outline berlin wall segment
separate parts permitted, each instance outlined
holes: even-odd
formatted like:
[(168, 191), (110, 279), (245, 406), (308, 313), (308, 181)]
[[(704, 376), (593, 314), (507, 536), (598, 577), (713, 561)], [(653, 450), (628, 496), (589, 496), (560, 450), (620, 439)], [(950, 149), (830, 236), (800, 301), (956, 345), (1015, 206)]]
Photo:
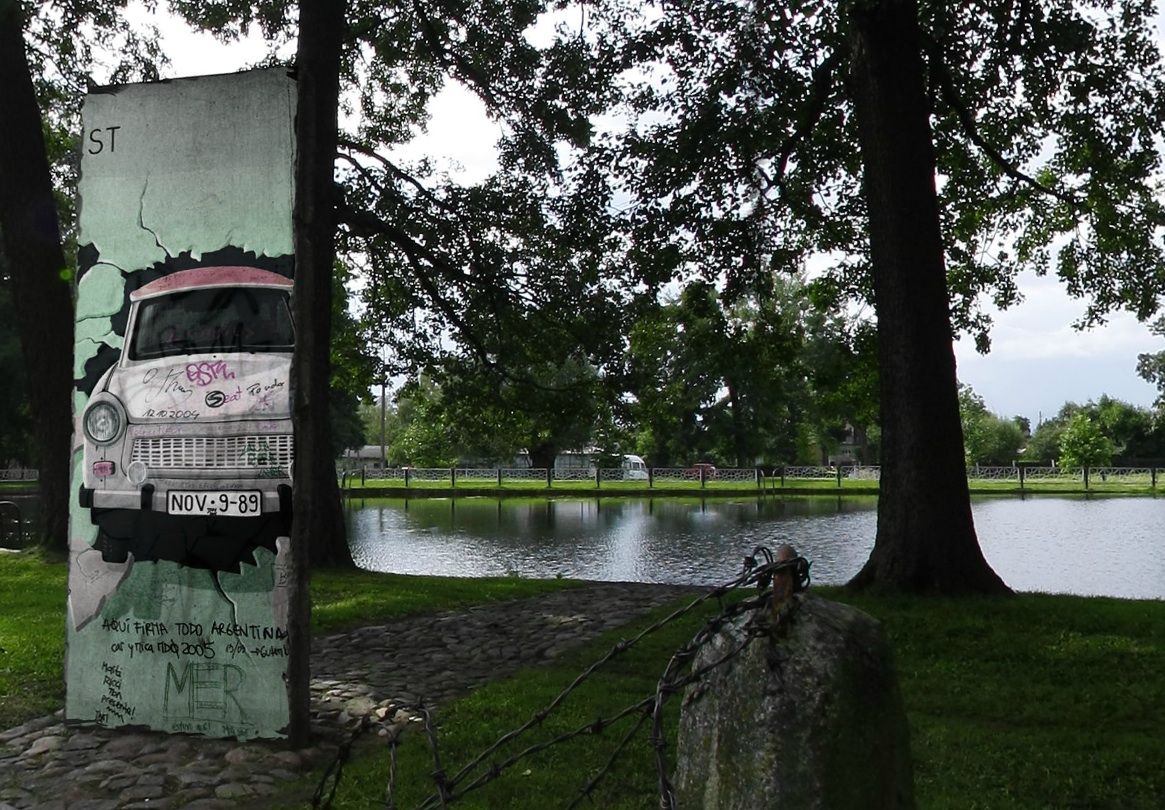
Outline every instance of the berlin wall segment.
[(80, 182), (80, 238), (74, 359), (74, 427), (66, 670), (66, 721), (73, 724), (141, 728), (243, 739), (285, 737), (289, 718), (287, 678), (292, 437), (289, 377), (294, 337), (290, 303), (294, 268), (292, 226), (295, 84), (284, 68), (97, 89), (85, 97)]

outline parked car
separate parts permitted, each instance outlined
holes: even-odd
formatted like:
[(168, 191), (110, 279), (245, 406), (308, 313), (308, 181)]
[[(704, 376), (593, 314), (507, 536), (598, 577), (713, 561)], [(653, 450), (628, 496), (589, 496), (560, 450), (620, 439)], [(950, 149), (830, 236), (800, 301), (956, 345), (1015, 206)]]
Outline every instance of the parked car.
[[(174, 559), (187, 565), (238, 568), (231, 551), (280, 515), (284, 526), (290, 517), (293, 449), (289, 380), (294, 338), (290, 301), (293, 281), (279, 274), (251, 267), (210, 267), (174, 272), (131, 292), (126, 332), (120, 359), (100, 379), (82, 415), (83, 455), (80, 505), (91, 508), (105, 559), (117, 560), (132, 552), (136, 559)], [(180, 549), (171, 536), (177, 532), (187, 538)], [(258, 544), (274, 548), (274, 538), (263, 538)]]
[(709, 480), (719, 478), (719, 473), (716, 467), (710, 463), (695, 463), (692, 467), (685, 471), (685, 477), (694, 480)]

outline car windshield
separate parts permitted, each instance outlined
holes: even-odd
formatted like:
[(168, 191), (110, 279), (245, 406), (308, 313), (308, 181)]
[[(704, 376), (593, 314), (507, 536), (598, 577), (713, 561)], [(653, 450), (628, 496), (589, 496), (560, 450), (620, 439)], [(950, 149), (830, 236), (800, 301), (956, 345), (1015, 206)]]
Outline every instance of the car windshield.
[(243, 352), (291, 352), (294, 336), (287, 292), (275, 289), (240, 287), (189, 290), (142, 301), (139, 305), (130, 347), (130, 359), (138, 360), (177, 355)]

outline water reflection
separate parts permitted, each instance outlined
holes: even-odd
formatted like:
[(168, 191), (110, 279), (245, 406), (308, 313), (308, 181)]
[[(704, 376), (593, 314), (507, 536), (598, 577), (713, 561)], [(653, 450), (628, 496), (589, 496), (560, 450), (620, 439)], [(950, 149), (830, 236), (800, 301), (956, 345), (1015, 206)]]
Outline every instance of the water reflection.
[[(854, 575), (870, 554), (876, 525), (876, 503), (871, 499), (817, 498), (695, 501), (665, 500), (505, 500), (470, 498), (355, 501), (348, 513), (353, 555), (361, 567), (386, 572), (459, 576), (520, 575), (530, 577), (567, 576), (587, 579), (712, 585), (737, 575), (742, 560), (756, 546), (792, 542), (811, 562), (814, 583), (841, 584)], [(1165, 598), (1165, 564), (1159, 527), (1165, 522), (1165, 500), (1146, 498), (1081, 499), (1042, 497), (982, 499), (972, 504), (980, 541), (988, 561), (1013, 589), (1142, 598)]]
[[(353, 554), (363, 568), (401, 573), (477, 576), (516, 574), (532, 577), (563, 576), (602, 580), (711, 584), (723, 581), (738, 573), (741, 561), (756, 545), (794, 542), (813, 562), (815, 580), (840, 582), (868, 556), (875, 521), (872, 501), (819, 499), (744, 501), (610, 500), (548, 501), (503, 501), (473, 498), (452, 500), (371, 501), (350, 511), (350, 535)], [(853, 543), (854, 535), (869, 538)]]
[(1061, 498), (1039, 497), (1023, 499), (992, 499), (973, 503), (976, 526), (984, 554), (1009, 585), (1017, 590), (1160, 599), (1165, 599), (1165, 537), (1161, 534), (1165, 521), (1165, 500), (1153, 498)]

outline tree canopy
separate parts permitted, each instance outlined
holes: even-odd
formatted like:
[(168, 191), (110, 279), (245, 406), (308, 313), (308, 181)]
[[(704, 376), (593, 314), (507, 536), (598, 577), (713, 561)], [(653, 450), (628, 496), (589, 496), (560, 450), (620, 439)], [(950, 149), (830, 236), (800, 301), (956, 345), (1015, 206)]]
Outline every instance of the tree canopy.
[(989, 412), (983, 399), (968, 386), (959, 384), (959, 400), (966, 461), (967, 465), (980, 464), (1011, 464), (1018, 458), (1020, 450), (1024, 447), (1025, 439), (1022, 429), (1016, 422)]
[[(440, 380), (451, 407), (463, 390), (500, 424), (535, 392), (564, 396), (602, 382), (600, 401), (617, 411), (633, 379), (627, 336), (661, 312), (660, 294), (703, 280), (716, 302), (699, 317), (730, 332), (740, 311), (767, 312), (783, 274), (811, 271), (814, 300), (833, 313), (852, 301), (873, 304), (878, 333), (851, 343), (878, 351), (884, 476), (879, 536), (915, 562), (941, 559), (932, 538), (955, 535), (968, 550), (976, 545), (961, 477), (963, 456), (950, 337), (965, 330), (986, 350), (990, 323), (981, 303), (1007, 307), (1022, 297), (1015, 279), (1022, 268), (1057, 275), (1087, 305), (1085, 324), (1121, 307), (1150, 318), (1165, 274), (1158, 138), (1165, 109), (1162, 63), (1152, 34), (1152, 4), (1137, 0), (986, 0), (957, 4), (892, 0), (835, 4), (738, 0), (605, 0), (569, 8), (540, 0), (419, 0), (410, 4), (350, 3), (341, 45), (339, 98), (344, 113), (336, 158), (338, 247), (363, 284), (363, 307), (388, 358), (385, 371)], [(499, 130), (497, 171), (481, 182), (459, 182), (426, 160), (402, 161), (393, 148), (422, 134), (429, 100), (449, 81), (477, 93)], [(173, 1), (168, 5), (193, 24), (230, 39), (255, 22), (273, 43), (296, 35), (290, 0)], [(746, 388), (764, 377), (719, 368), (726, 405), (717, 411), (700, 395), (707, 416), (734, 426), (774, 416), (749, 407)], [(989, 578), (941, 580), (932, 569), (908, 583), (887, 573), (881, 584), (926, 590), (995, 589)], [(832, 418), (868, 422), (857, 397), (838, 395)], [(920, 517), (909, 509), (938, 483), (948, 501)], [(756, 362), (784, 370), (787, 356), (779, 351)], [(736, 437), (731, 443), (738, 458), (754, 452)], [(727, 335), (706, 335), (710, 352)]]

